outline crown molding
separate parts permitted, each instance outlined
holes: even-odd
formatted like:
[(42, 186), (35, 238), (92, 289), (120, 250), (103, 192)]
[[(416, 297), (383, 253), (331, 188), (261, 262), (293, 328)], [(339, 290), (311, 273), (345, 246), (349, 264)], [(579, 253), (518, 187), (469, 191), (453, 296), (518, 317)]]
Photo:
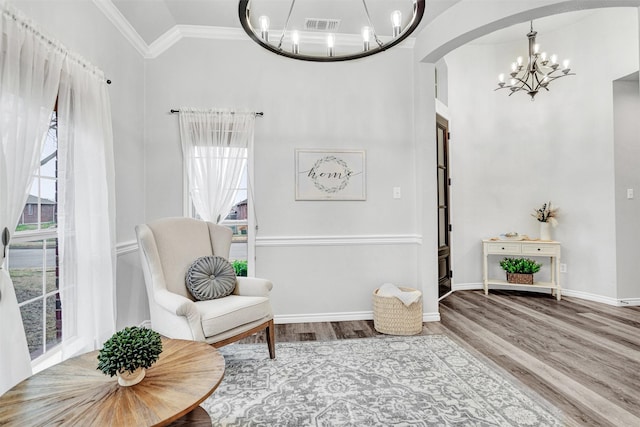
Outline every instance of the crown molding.
[(191, 25), (176, 25), (155, 40), (149, 47), (146, 58), (155, 58), (159, 56), (183, 38), (193, 38), (223, 40), (240, 40), (245, 41), (249, 39), (245, 32), (240, 28), (215, 27)]
[[(139, 53), (146, 59), (153, 59), (159, 56), (183, 38), (191, 38), (225, 40), (248, 41), (249, 37), (242, 28), (215, 27), (192, 25), (175, 25), (148, 45), (111, 0), (92, 0), (98, 9), (104, 14)], [(340, 45), (360, 45), (362, 42), (359, 36), (342, 35)], [(325, 34), (306, 34), (305, 36), (310, 43), (325, 43)], [(415, 38), (411, 36), (396, 47), (413, 49), (415, 43)]]
[(147, 57), (149, 49), (148, 45), (146, 43), (129, 22), (122, 14), (117, 7), (113, 4), (111, 0), (91, 0), (96, 6), (114, 25), (130, 43), (143, 57)]

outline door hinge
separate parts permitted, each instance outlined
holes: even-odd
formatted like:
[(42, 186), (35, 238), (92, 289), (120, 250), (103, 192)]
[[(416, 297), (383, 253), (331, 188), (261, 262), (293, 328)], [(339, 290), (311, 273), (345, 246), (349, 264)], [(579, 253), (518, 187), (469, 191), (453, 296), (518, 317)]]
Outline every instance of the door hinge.
[(451, 186), (452, 180), (451, 182), (451, 178), (448, 178), (448, 185)]
[(450, 233), (452, 230), (452, 226), (453, 225), (449, 224), (449, 228), (448, 226)]
[(447, 132), (447, 139), (450, 139), (451, 135), (451, 133), (449, 132)]
[(453, 270), (450, 270), (449, 274), (449, 278), (453, 278)]

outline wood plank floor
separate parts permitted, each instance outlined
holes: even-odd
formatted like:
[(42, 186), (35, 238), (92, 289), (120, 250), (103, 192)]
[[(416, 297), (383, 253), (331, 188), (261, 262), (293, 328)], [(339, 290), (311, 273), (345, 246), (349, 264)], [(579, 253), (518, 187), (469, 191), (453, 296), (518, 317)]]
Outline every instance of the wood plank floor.
[[(441, 322), (426, 322), (422, 334), (445, 334), (473, 353), (490, 360), (563, 411), (569, 424), (583, 426), (640, 426), (640, 307), (616, 307), (568, 297), (559, 302), (547, 294), (511, 291), (491, 291), (487, 297), (480, 291), (457, 291), (440, 302)], [(276, 325), (276, 342), (361, 338), (379, 335), (371, 321), (288, 324)], [(264, 342), (264, 336), (259, 334), (242, 342)]]

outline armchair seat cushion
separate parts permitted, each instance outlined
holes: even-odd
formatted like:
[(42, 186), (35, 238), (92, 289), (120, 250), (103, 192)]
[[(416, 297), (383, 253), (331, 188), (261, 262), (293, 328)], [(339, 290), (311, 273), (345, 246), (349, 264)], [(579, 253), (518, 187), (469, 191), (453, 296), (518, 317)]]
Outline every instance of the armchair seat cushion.
[(210, 337), (242, 325), (250, 323), (262, 318), (268, 320), (272, 315), (269, 297), (228, 295), (226, 298), (194, 302), (200, 314), (202, 326), (205, 337)]

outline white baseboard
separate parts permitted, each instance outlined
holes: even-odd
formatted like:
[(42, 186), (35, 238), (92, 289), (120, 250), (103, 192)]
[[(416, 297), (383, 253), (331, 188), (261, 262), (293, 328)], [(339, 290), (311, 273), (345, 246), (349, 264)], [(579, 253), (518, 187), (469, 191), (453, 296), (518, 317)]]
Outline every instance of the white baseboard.
[[(640, 298), (632, 298), (618, 299), (599, 295), (586, 292), (563, 288), (561, 292), (562, 296), (568, 296), (601, 303), (614, 306), (640, 306)], [(523, 291), (528, 292), (528, 291), (535, 292), (550, 293), (551, 289), (537, 288), (533, 289), (525, 286), (497, 285), (489, 285), (490, 289), (506, 289)], [(483, 283), (465, 283), (463, 284), (455, 284), (451, 287), (453, 291), (468, 290), (479, 290), (483, 289)]]
[(468, 290), (478, 290), (483, 289), (483, 284), (481, 283), (461, 283), (463, 284), (454, 283), (451, 288), (453, 290), (451, 291)]
[(623, 299), (619, 300), (620, 306), (640, 306), (640, 298), (625, 298), (627, 299)]
[[(324, 313), (297, 314), (275, 315), (273, 321), (277, 324), (304, 323), (329, 322), (345, 321), (368, 320), (373, 320), (373, 311), (362, 311), (360, 312), (346, 312)], [(437, 312), (433, 313), (423, 313), (423, 322), (435, 322), (440, 321), (440, 314)]]

